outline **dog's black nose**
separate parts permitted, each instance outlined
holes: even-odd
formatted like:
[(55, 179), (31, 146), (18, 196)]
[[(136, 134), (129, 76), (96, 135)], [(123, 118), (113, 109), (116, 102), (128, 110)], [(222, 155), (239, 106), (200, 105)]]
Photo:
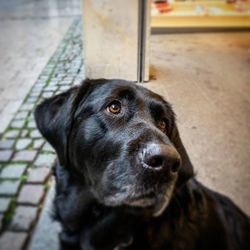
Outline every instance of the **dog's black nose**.
[(165, 170), (169, 172), (174, 173), (178, 171), (181, 163), (180, 156), (176, 149), (172, 146), (171, 145), (159, 144), (149, 144), (143, 149), (142, 154), (142, 162), (143, 162), (142, 166), (146, 168), (148, 168), (152, 170)]

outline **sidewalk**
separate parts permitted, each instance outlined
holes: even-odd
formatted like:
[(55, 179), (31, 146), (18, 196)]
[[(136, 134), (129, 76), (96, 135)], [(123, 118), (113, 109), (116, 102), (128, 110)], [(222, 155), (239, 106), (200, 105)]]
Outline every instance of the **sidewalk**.
[(40, 211), (43, 206), (43, 200), (50, 185), (50, 179), (51, 169), (55, 160), (55, 155), (53, 149), (42, 138), (35, 125), (33, 115), (33, 108), (45, 98), (46, 98), (66, 90), (73, 84), (78, 84), (83, 79), (82, 64), (82, 50), (81, 33), (82, 29), (80, 19), (77, 19), (71, 26), (64, 38), (60, 43), (56, 51), (49, 61), (31, 90), (14, 116), (10, 124), (5, 131), (0, 142), (0, 160), (1, 164), (0, 183), (0, 214), (2, 223), (1, 228), (4, 232), (0, 237), (1, 250), (9, 250), (19, 249), (28, 244), (28, 239), (31, 234)]
[(0, 28), (1, 32), (0, 41), (0, 67), (1, 71), (0, 78), (0, 135), (2, 134), (25, 97), (43, 69), (76, 16), (81, 14), (81, 0), (45, 0), (41, 1), (27, 0), (9, 0), (7, 1), (0, 1)]
[(51, 169), (55, 160), (54, 150), (42, 139), (34, 124), (33, 111), (34, 107), (43, 99), (65, 90), (82, 79), (81, 36), (81, 29), (80, 18), (75, 19), (81, 12), (80, 1), (51, 1), (47, 0), (38, 2), (30, 0), (0, 2), (0, 26), (1, 30), (0, 47), (0, 67), (1, 71), (0, 82), (0, 234), (0, 250), (20, 250), (27, 247), (35, 225), (43, 206), (44, 198), (51, 182)]

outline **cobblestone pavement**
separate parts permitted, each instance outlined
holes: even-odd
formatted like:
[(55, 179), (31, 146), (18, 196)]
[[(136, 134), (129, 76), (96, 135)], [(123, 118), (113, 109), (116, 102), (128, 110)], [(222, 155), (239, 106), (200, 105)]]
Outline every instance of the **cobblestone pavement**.
[(26, 97), (5, 131), (1, 137), (0, 142), (0, 225), (1, 232), (0, 241), (1, 250), (10, 250), (25, 249), (27, 245), (43, 203), (44, 198), (50, 185), (50, 180), (51, 168), (55, 161), (56, 156), (49, 144), (45, 142), (36, 128), (33, 115), (33, 110), (35, 106), (45, 98), (66, 90), (73, 84), (78, 84), (83, 79), (82, 62), (81, 23), (78, 18), (71, 26), (55, 52), (40, 75), (38, 79)]
[(81, 0), (45, 0), (41, 1), (27, 0), (9, 0), (7, 1), (0, 1), (0, 28), (1, 32), (0, 41), (0, 67), (1, 71), (0, 80), (0, 134), (2, 134), (25, 97), (36, 80), (44, 67), (55, 50), (57, 46), (76, 16), (81, 14)]

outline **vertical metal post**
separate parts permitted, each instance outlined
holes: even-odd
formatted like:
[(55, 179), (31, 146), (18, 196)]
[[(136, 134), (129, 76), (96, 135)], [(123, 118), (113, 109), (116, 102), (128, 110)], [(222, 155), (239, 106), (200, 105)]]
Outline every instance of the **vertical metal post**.
[(83, 0), (83, 21), (84, 35), (83, 39), (84, 43), (84, 61), (86, 78), (120, 78), (139, 82), (148, 81), (149, 75), (148, 49), (150, 29), (149, 24), (150, 15), (149, 11), (150, 7), (150, 1), (146, 0)]
[(144, 0), (138, 0), (139, 1), (138, 16), (138, 66), (138, 72), (137, 81), (141, 83), (149, 80), (149, 50), (150, 25), (150, 1)]

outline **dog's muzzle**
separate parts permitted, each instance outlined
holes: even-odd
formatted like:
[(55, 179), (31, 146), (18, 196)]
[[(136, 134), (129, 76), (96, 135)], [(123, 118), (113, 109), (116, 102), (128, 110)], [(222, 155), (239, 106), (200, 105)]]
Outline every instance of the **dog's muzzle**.
[(164, 144), (148, 143), (143, 147), (139, 153), (139, 166), (143, 171), (142, 191), (137, 191), (136, 194), (127, 201), (127, 204), (131, 206), (142, 207), (154, 207), (154, 216), (159, 216), (165, 209), (169, 203), (174, 189), (177, 178), (177, 174), (179, 169), (181, 165), (181, 159), (179, 154), (173, 146), (168, 144)]

